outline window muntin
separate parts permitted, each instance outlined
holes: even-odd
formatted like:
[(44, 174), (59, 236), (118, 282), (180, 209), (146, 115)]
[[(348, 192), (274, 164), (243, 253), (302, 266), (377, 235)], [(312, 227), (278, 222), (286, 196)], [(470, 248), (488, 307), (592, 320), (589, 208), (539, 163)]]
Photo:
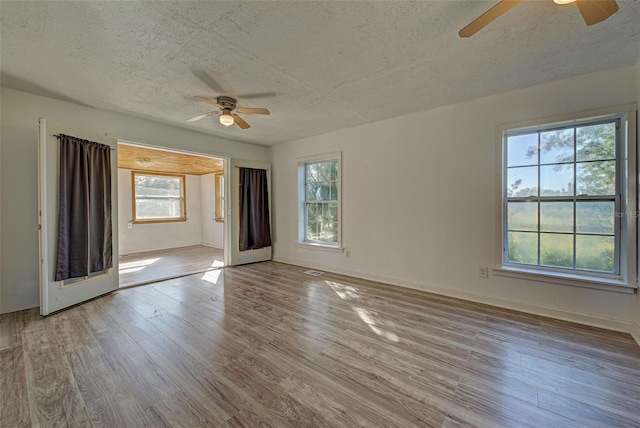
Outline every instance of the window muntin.
[(340, 241), (339, 232), (340, 228), (339, 201), (339, 161), (335, 158), (304, 162), (300, 164), (301, 171), (303, 179), (301, 192), (302, 198), (302, 214), (303, 218), (301, 236), (302, 242), (338, 246)]
[(134, 223), (146, 223), (167, 222), (186, 221), (186, 190), (185, 175), (180, 175), (140, 172), (132, 171), (132, 177), (133, 199), (133, 219)]
[(504, 217), (503, 230), (504, 246), (503, 265), (527, 268), (616, 275), (620, 275), (620, 221), (622, 169), (620, 160), (621, 144), (619, 118), (605, 120), (579, 122), (563, 127), (540, 127), (533, 131), (508, 131), (504, 133), (504, 146), (505, 154), (503, 200)]

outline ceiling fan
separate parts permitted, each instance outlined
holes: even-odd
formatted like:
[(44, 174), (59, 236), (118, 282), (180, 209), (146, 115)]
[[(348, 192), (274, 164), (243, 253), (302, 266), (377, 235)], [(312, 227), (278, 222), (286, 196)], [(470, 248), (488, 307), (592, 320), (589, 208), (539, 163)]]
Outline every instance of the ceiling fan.
[(204, 101), (218, 108), (220, 110), (214, 110), (210, 112), (187, 119), (187, 122), (194, 122), (205, 118), (214, 116), (221, 112), (222, 113), (219, 118), (221, 124), (228, 127), (233, 125), (234, 123), (242, 129), (246, 129), (251, 128), (249, 124), (236, 113), (251, 114), (257, 114), (268, 115), (271, 113), (267, 108), (262, 108), (237, 107), (237, 100), (229, 96), (219, 96), (215, 99), (199, 96), (194, 96), (194, 98)]
[[(619, 8), (615, 0), (552, 0), (557, 4), (561, 5), (575, 2), (585, 22), (588, 26), (596, 24), (605, 20), (615, 13)], [(459, 31), (460, 38), (470, 37), (522, 1), (520, 0), (501, 0), (501, 1), (469, 24)]]

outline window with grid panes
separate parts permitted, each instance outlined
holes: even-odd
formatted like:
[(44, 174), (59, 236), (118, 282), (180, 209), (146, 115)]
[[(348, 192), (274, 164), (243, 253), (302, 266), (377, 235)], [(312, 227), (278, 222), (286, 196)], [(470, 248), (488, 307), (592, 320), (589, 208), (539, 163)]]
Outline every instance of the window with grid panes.
[(334, 246), (339, 246), (339, 165), (338, 159), (324, 159), (305, 162), (300, 164), (303, 179), (301, 193), (303, 197), (303, 203), (302, 242), (313, 243)]
[(621, 246), (620, 241), (622, 209), (621, 203), (622, 183), (620, 117), (600, 120), (577, 122), (564, 126), (540, 127), (532, 131), (508, 131), (504, 133), (503, 242), (503, 266), (520, 266), (536, 269), (618, 275), (620, 271)]

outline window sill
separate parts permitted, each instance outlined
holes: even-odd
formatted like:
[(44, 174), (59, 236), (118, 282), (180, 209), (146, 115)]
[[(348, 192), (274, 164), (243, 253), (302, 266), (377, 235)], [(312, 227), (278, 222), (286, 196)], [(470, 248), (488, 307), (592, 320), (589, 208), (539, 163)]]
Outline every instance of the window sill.
[(533, 270), (505, 267), (500, 268), (493, 268), (492, 273), (497, 276), (502, 276), (541, 282), (602, 290), (606, 291), (630, 294), (634, 294), (638, 288), (637, 285), (629, 284), (621, 279), (615, 279), (558, 273), (553, 273), (541, 272)]
[(317, 250), (331, 252), (339, 253), (343, 253), (344, 249), (342, 247), (316, 243), (301, 242), (297, 242), (295, 246), (298, 248), (312, 250)]
[(164, 219), (142, 220), (134, 220), (130, 223), (139, 225), (146, 224), (168, 223), (188, 222), (188, 218), (178, 218), (176, 219)]

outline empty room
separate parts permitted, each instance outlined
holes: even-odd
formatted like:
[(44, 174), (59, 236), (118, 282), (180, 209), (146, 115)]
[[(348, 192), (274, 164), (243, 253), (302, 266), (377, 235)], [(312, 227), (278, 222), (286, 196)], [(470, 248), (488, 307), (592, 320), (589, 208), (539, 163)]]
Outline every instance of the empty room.
[(0, 427), (640, 427), (640, 361), (638, 104), (640, 100), (640, 8), (638, 0), (316, 1), (0, 1)]

